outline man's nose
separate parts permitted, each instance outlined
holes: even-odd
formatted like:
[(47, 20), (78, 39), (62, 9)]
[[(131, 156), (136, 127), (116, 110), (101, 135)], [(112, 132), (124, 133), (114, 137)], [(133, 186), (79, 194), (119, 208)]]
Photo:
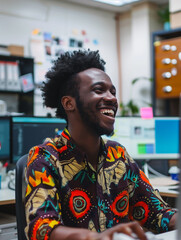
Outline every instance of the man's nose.
[(107, 91), (104, 97), (104, 100), (109, 101), (111, 101), (115, 103), (116, 102), (117, 104), (117, 100), (116, 96), (109, 91)]

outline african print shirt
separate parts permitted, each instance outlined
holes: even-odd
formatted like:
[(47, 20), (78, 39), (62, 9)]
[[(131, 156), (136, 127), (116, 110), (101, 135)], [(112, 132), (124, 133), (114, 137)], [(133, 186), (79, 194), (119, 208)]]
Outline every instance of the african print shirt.
[(113, 141), (102, 141), (100, 151), (97, 170), (95, 170), (87, 160), (86, 156), (76, 145), (72, 139), (67, 129), (64, 129), (61, 136), (57, 136), (53, 139), (47, 138), (42, 145), (36, 146), (31, 149), (29, 155), (26, 172), (27, 184), (25, 205), (27, 225), (25, 231), (29, 239), (48, 239), (51, 231), (55, 227), (59, 225), (81, 228), (86, 228), (94, 231), (101, 232), (119, 223), (124, 223), (133, 220), (139, 221), (144, 228), (158, 232), (163, 232), (168, 230), (169, 221), (174, 213), (161, 198), (157, 191), (153, 189), (145, 175), (129, 155), (124, 147), (118, 143)]

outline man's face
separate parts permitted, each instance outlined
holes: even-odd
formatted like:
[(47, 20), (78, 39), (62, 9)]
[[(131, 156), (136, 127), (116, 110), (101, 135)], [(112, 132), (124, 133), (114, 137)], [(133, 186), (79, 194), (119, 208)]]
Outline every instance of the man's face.
[(99, 136), (104, 134), (109, 135), (113, 134), (115, 117), (117, 110), (118, 106), (116, 96), (116, 91), (109, 77), (106, 73), (101, 70), (94, 68), (92, 68), (81, 72), (78, 74), (79, 88), (79, 96), (76, 100), (77, 107), (79, 111), (81, 117), (85, 124), (88, 128)]

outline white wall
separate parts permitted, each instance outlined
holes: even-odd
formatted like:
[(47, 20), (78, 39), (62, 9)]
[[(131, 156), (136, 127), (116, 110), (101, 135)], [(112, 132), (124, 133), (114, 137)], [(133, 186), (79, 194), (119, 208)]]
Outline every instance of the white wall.
[[(63, 2), (59, 0), (5, 0), (0, 0), (0, 44), (17, 44), (25, 46), (25, 56), (30, 56), (29, 45), (32, 30), (36, 28), (43, 32), (51, 32), (53, 35), (61, 37), (68, 37), (72, 36), (72, 30), (77, 29), (77, 31), (86, 30), (89, 39), (97, 39), (100, 44), (96, 46), (90, 43), (86, 46), (93, 50), (99, 49), (102, 57), (107, 62), (106, 69), (117, 89), (118, 101), (126, 103), (132, 98), (141, 107), (146, 105), (142, 101), (151, 102), (151, 84), (147, 81), (141, 80), (132, 87), (131, 82), (134, 78), (143, 76), (146, 77), (151, 77), (151, 32), (161, 30), (162, 26), (159, 22), (157, 14), (157, 6), (149, 3), (134, 4), (130, 11), (120, 15), (120, 50), (121, 62), (120, 66), (121, 72), (121, 80), (119, 83), (118, 74), (118, 59), (117, 54), (116, 31), (115, 14), (112, 12)], [(44, 115), (48, 112), (55, 113), (42, 107), (42, 101), (40, 93), (37, 93), (35, 97), (35, 115)]]
[(152, 57), (151, 48), (151, 33), (154, 31), (161, 30), (163, 26), (159, 23), (157, 13), (157, 6), (153, 4), (143, 3), (132, 7), (131, 11), (123, 14), (120, 17), (120, 38), (121, 48), (120, 52), (121, 56), (121, 73), (122, 71), (121, 82), (122, 82), (120, 91), (121, 93), (123, 103), (127, 103), (132, 98), (139, 107), (143, 107), (148, 106), (143, 102), (147, 102), (151, 103), (151, 92), (152, 86), (150, 82), (145, 80), (140, 80), (134, 85), (131, 84), (132, 80), (139, 77), (151, 77), (151, 61)]
[(181, 1), (179, 0), (169, 0), (169, 10), (171, 13), (179, 11), (181, 11)]
[[(118, 76), (117, 51), (116, 44), (116, 39), (115, 14), (111, 12), (81, 6), (54, 0), (5, 0), (0, 0), (0, 44), (10, 45), (11, 44), (23, 45), (25, 48), (25, 56), (30, 56), (29, 45), (32, 30), (36, 28), (43, 32), (51, 32), (53, 35), (63, 37), (71, 37), (73, 28), (78, 30), (78, 32), (85, 29), (90, 39), (97, 39), (100, 44), (96, 46), (90, 43), (88, 47), (93, 50), (99, 49), (102, 58), (107, 62), (106, 69), (117, 89), (119, 89)], [(35, 115), (42, 115), (46, 114), (47, 110), (42, 108), (41, 97), (37, 95), (35, 98)]]

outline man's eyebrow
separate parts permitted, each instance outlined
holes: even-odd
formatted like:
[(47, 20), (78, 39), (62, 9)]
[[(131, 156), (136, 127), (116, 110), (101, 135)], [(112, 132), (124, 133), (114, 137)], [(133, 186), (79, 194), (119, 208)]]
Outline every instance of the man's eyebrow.
[(92, 86), (93, 87), (97, 85), (105, 85), (105, 83), (101, 81), (99, 82), (93, 83)]
[[(101, 81), (95, 83), (94, 84), (93, 82), (92, 87), (99, 85), (103, 86), (106, 85), (105, 82)], [(116, 89), (114, 85), (112, 85), (111, 88), (115, 90), (116, 90)]]

